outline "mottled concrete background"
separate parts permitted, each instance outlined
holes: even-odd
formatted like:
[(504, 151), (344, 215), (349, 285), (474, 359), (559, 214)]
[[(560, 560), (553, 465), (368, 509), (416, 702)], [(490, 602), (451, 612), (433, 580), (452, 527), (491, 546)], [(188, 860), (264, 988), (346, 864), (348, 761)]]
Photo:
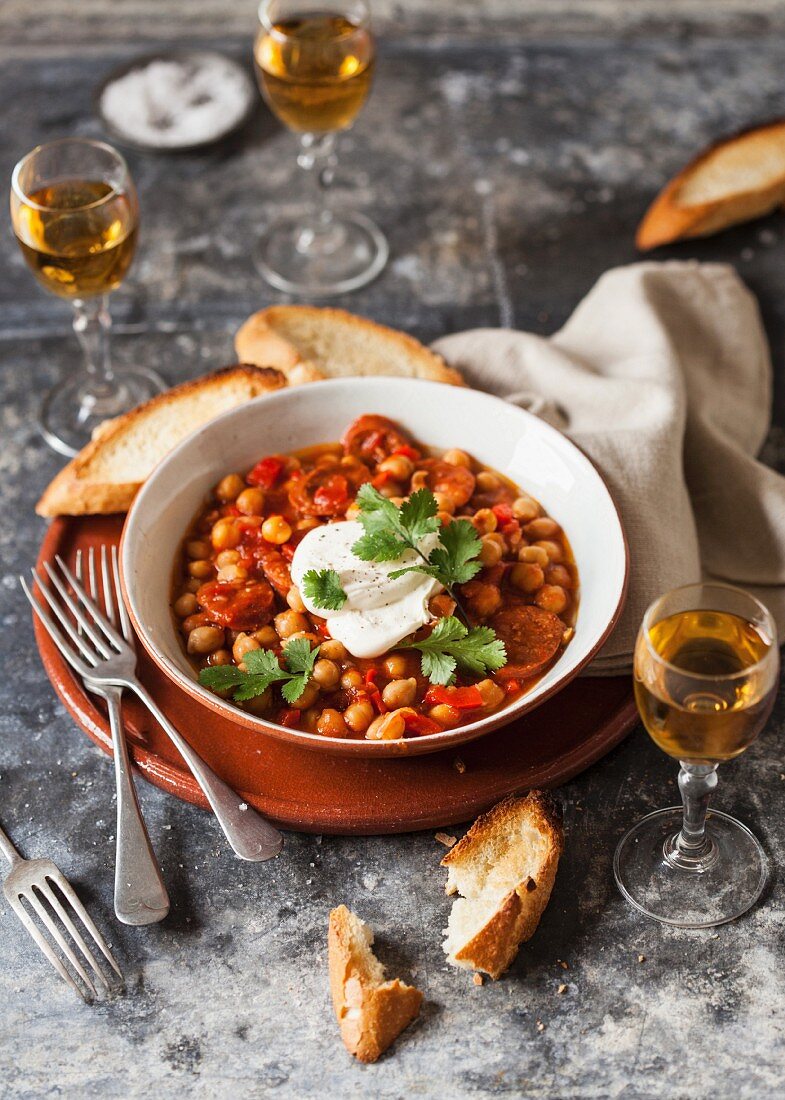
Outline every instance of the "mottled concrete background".
[[(554, 896), (538, 932), (504, 980), (480, 988), (445, 964), (439, 941), (447, 912), (439, 847), (431, 833), (393, 839), (291, 836), (275, 864), (247, 865), (232, 859), (209, 816), (141, 784), (141, 800), (173, 899), (173, 912), (163, 925), (137, 931), (117, 925), (111, 912), (114, 805), (111, 764), (75, 729), (44, 680), (16, 575), (33, 561), (44, 529), (31, 507), (58, 464), (32, 426), (38, 396), (77, 359), (66, 308), (35, 288), (6, 225), (2, 235), (0, 422), (0, 818), (28, 856), (51, 855), (74, 881), (109, 935), (128, 978), (128, 994), (94, 1009), (82, 1008), (48, 970), (8, 909), (0, 907), (0, 1098), (334, 1097), (767, 1097), (782, 1093), (785, 1013), (782, 864), (785, 845), (782, 699), (766, 734), (740, 760), (722, 769), (718, 804), (753, 825), (771, 853), (775, 873), (763, 905), (737, 924), (705, 933), (667, 930), (637, 917), (616, 894), (611, 875), (612, 847), (632, 820), (675, 799), (675, 770), (638, 730), (620, 749), (562, 790), (568, 841)], [(782, 4), (547, 4), (530, 4), (424, 3), (405, 8), (441, 27), (432, 34), (408, 33), (404, 21), (386, 21), (377, 86), (354, 132), (344, 139), (335, 202), (371, 210), (391, 237), (392, 262), (379, 282), (341, 303), (427, 339), (471, 325), (506, 323), (550, 333), (608, 265), (633, 261), (633, 228), (657, 187), (699, 147), (717, 135), (785, 111), (785, 45), (779, 33)], [(130, 157), (141, 195), (143, 232), (138, 258), (115, 302), (117, 362), (151, 364), (173, 383), (231, 360), (231, 333), (249, 312), (275, 299), (253, 270), (246, 246), (262, 221), (299, 199), (291, 139), (261, 110), (247, 131), (228, 145), (200, 157)], [(0, 176), (35, 142), (68, 133), (101, 134), (91, 110), (91, 91), (106, 72), (156, 36), (202, 35), (239, 57), (247, 56), (247, 3), (37, 3), (7, 0), (0, 11)], [(372, 922), (391, 972), (421, 983), (427, 998), (421, 1018), (376, 1067), (355, 1066), (341, 1048), (328, 1003), (325, 935), (328, 910), (343, 900)], [(785, 472), (783, 214), (668, 254), (730, 261), (759, 295), (776, 362), (775, 421), (765, 456)], [(717, 33), (695, 31), (710, 18)]]

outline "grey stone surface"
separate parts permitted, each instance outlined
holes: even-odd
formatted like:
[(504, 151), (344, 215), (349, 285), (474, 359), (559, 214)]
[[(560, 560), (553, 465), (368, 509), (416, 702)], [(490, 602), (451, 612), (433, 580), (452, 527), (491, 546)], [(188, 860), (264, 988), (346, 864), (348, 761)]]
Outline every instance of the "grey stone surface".
[[(397, 838), (331, 838), (289, 834), (282, 858), (260, 867), (233, 860), (208, 816), (141, 783), (140, 797), (174, 902), (165, 923), (139, 931), (117, 925), (111, 911), (114, 804), (110, 763), (75, 729), (43, 677), (16, 575), (33, 561), (44, 529), (31, 507), (59, 463), (37, 436), (32, 420), (40, 393), (77, 360), (66, 308), (35, 288), (6, 225), (2, 238), (0, 448), (0, 818), (27, 855), (55, 857), (106, 928), (128, 978), (128, 994), (92, 1009), (80, 1007), (48, 970), (6, 906), (0, 906), (0, 1097), (10, 1097), (400, 1097), (764, 1097), (782, 1092), (785, 1019), (781, 869), (785, 845), (782, 699), (766, 733), (740, 760), (722, 769), (717, 805), (745, 819), (766, 842), (775, 873), (764, 903), (740, 922), (708, 933), (676, 931), (648, 923), (626, 907), (612, 883), (611, 860), (616, 840), (636, 817), (675, 800), (675, 769), (638, 730), (614, 753), (561, 790), (568, 842), (555, 893), (538, 932), (503, 981), (479, 987), (444, 963), (439, 934), (447, 914), (439, 847), (430, 833)], [(429, 338), (470, 325), (507, 323), (545, 333), (554, 329), (607, 266), (634, 260), (632, 230), (656, 187), (704, 141), (752, 120), (782, 113), (784, 46), (778, 38), (555, 40), (530, 44), (402, 37), (386, 42), (374, 93), (355, 131), (344, 140), (335, 202), (371, 210), (391, 237), (393, 260), (380, 281), (345, 301), (351, 308)], [(129, 158), (142, 195), (143, 231), (138, 259), (114, 302), (117, 362), (154, 364), (172, 383), (231, 360), (231, 332), (250, 311), (275, 299), (255, 274), (247, 249), (261, 221), (298, 199), (291, 140), (261, 111), (243, 136), (205, 156)], [(378, 929), (380, 955), (394, 973), (417, 980), (428, 998), (420, 1019), (376, 1067), (355, 1066), (340, 1046), (327, 998), (325, 933), (328, 910), (344, 900)], [(35, 142), (67, 133), (100, 134), (91, 112), (91, 91), (105, 72), (136, 49), (117, 40), (100, 47), (5, 50), (0, 71), (0, 176)], [(785, 470), (782, 364), (785, 312), (782, 214), (668, 254), (730, 260), (759, 296), (777, 364), (775, 415), (766, 458)], [(238, 37), (222, 44), (240, 56), (247, 47)]]

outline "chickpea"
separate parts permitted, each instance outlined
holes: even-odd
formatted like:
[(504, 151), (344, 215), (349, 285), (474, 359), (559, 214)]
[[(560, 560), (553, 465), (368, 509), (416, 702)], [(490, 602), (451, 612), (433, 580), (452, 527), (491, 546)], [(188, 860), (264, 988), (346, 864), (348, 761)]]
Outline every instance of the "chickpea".
[(349, 705), (346, 709), (343, 716), (346, 723), (353, 732), (360, 733), (366, 730), (374, 719), (375, 712), (373, 706), (370, 701), (366, 699), (362, 699)]
[(207, 659), (208, 666), (224, 666), (230, 664), (232, 660), (232, 654), (227, 648), (219, 648), (209, 655)]
[(248, 653), (261, 648), (260, 643), (251, 635), (244, 633), (240, 633), (233, 644), (232, 653), (235, 661), (240, 664)]
[(378, 464), (377, 471), (388, 473), (397, 481), (407, 481), (411, 476), (414, 471), (414, 465), (410, 459), (404, 455), (400, 454), (394, 454)]
[(378, 487), (378, 492), (384, 497), (390, 499), (400, 496), (402, 488), (401, 484), (398, 482), (387, 482)]
[(329, 639), (321, 643), (320, 652), (320, 658), (325, 658), (339, 661), (347, 656), (347, 651), (341, 642), (334, 639)]
[(188, 571), (191, 576), (200, 580), (205, 580), (213, 574), (214, 570), (213, 563), (208, 560), (191, 561), (188, 565)]
[(173, 606), (174, 613), (181, 618), (185, 618), (197, 612), (198, 604), (195, 595), (189, 592), (180, 596), (175, 602)]
[(268, 625), (253, 633), (253, 636), (262, 648), (270, 648), (276, 646), (280, 640), (274, 626)]
[(429, 611), (436, 617), (448, 617), (453, 614), (457, 602), (445, 593), (440, 593), (432, 597), (429, 602)]
[(224, 630), (214, 626), (202, 625), (192, 630), (188, 636), (187, 645), (188, 652), (192, 654), (207, 655), (222, 647), (224, 642)]
[(355, 668), (349, 668), (343, 672), (340, 682), (342, 688), (347, 691), (358, 690), (364, 683), (363, 677), (359, 670)]
[(308, 640), (311, 649), (319, 645), (320, 641), (320, 637), (315, 632), (308, 630), (310, 631), (297, 631), (289, 636), (286, 640), (287, 642), (295, 639), (304, 638)]
[(211, 536), (212, 546), (217, 550), (233, 549), (237, 547), (240, 541), (241, 535), (240, 527), (234, 519), (229, 517), (225, 517), (217, 521), (212, 529)]
[(546, 575), (546, 579), (549, 584), (561, 586), (562, 588), (569, 589), (572, 587), (572, 577), (567, 567), (559, 564), (554, 564), (547, 569)]
[(310, 625), (309, 620), (301, 613), (292, 610), (288, 610), (277, 615), (274, 620), (275, 628), (280, 638), (285, 639), (298, 632), (308, 632)]
[(372, 721), (365, 734), (366, 739), (379, 740), (391, 740), (403, 737), (405, 730), (405, 717), (398, 711), (392, 711), (386, 714), (381, 715)]
[(264, 539), (269, 542), (278, 545), (282, 544), (288, 541), (292, 534), (292, 529), (289, 523), (280, 515), (274, 515), (267, 518), (262, 525), (262, 534)]
[(513, 525), (511, 524), (509, 528), (505, 533), (504, 538), (511, 551), (515, 551), (522, 541), (523, 539), (523, 533), (517, 524)]
[(536, 518), (540, 512), (540, 508), (535, 499), (527, 495), (521, 495), (513, 501), (512, 506), (513, 513), (515, 517), (525, 522), (528, 522)]
[(393, 679), (383, 688), (382, 698), (386, 706), (392, 710), (405, 707), (409, 707), (414, 703), (417, 692), (417, 681), (415, 677), (404, 679)]
[(316, 701), (320, 693), (320, 687), (312, 678), (306, 685), (301, 695), (291, 702), (291, 706), (297, 709), (304, 710), (312, 706)]
[(345, 518), (348, 520), (356, 519), (361, 510), (359, 505), (355, 502), (352, 502), (347, 508), (345, 512)]
[(561, 563), (564, 559), (564, 552), (560, 543), (550, 540), (538, 540), (534, 545), (543, 549), (547, 554), (550, 562), (557, 563)]
[(227, 503), (234, 501), (245, 488), (245, 481), (238, 473), (232, 473), (225, 476), (218, 484), (215, 489), (215, 495), (220, 502)]
[(320, 658), (315, 663), (313, 671), (313, 677), (322, 689), (329, 690), (333, 688), (339, 683), (341, 676), (341, 671), (339, 666), (334, 661)]
[(476, 486), (478, 490), (485, 492), (497, 489), (500, 485), (499, 477), (487, 471), (480, 471), (476, 476)]
[(532, 593), (541, 588), (545, 580), (544, 572), (541, 566), (535, 563), (519, 562), (514, 565), (510, 571), (510, 582), (516, 588), (525, 593)]
[(289, 608), (297, 612), (303, 613), (306, 611), (306, 607), (303, 601), (298, 588), (294, 585), (292, 585), (287, 594), (286, 598)]
[(428, 713), (430, 717), (444, 727), (449, 727), (457, 725), (460, 720), (460, 711), (456, 708), (450, 706), (446, 704), (438, 704), (430, 708)]
[(201, 588), (202, 582), (197, 578), (189, 577), (184, 583), (183, 587), (186, 592), (195, 593)]
[(243, 705), (246, 710), (257, 716), (263, 716), (265, 711), (269, 708), (272, 700), (272, 689), (268, 687), (264, 692), (246, 701)]
[(453, 520), (453, 515), (446, 511), (441, 510), (437, 512), (437, 518), (441, 526), (446, 526), (450, 524)]
[(455, 510), (456, 505), (452, 497), (442, 492), (437, 491), (433, 494), (440, 512), (444, 512), (451, 515)]
[(472, 518), (471, 521), (480, 535), (489, 534), (496, 530), (498, 523), (496, 516), (491, 509), (484, 508), (478, 510)]
[(501, 593), (498, 586), (477, 580), (472, 580), (465, 585), (463, 589), (470, 610), (476, 618), (485, 619), (492, 615), (499, 607), (501, 603)]
[(192, 559), (203, 559), (208, 558), (211, 552), (211, 548), (209, 543), (203, 540), (191, 540), (186, 543), (186, 552), (188, 557)]
[(518, 552), (518, 559), (523, 562), (538, 564), (543, 569), (549, 564), (549, 557), (547, 552), (542, 546), (522, 546)]
[[(297, 531), (308, 531), (320, 526), (319, 520), (315, 517), (308, 517), (297, 521), (296, 526)], [(359, 512), (359, 505), (356, 510)]]
[(251, 516), (260, 516), (263, 514), (265, 499), (264, 493), (262, 489), (257, 487), (251, 487), (243, 490), (238, 496), (236, 500), (236, 506), (242, 514)]
[(428, 471), (419, 469), (412, 474), (410, 485), (413, 492), (428, 486)]
[(393, 653), (383, 661), (383, 668), (387, 676), (393, 679), (399, 679), (406, 676), (408, 669), (408, 663), (405, 655)]
[(340, 711), (331, 708), (327, 708), (322, 711), (317, 723), (317, 732), (323, 736), (332, 737), (344, 737), (348, 736), (349, 730), (343, 715)]
[(185, 618), (181, 624), (181, 628), (186, 635), (190, 634), (195, 629), (203, 625), (207, 624), (207, 615), (203, 612), (199, 612)]
[(493, 709), (499, 706), (504, 699), (506, 694), (504, 689), (491, 679), (486, 679), (477, 683), (476, 686), (482, 696), (484, 709)]
[(442, 456), (442, 460), (450, 465), (459, 466), (467, 468), (471, 468), (472, 463), (469, 455), (465, 452), (459, 449), (448, 449)]
[(489, 567), (497, 564), (502, 558), (504, 549), (501, 537), (495, 534), (482, 535), (481, 542), (481, 549), (479, 555), (479, 559), (483, 566)]
[(549, 517), (540, 517), (527, 524), (525, 529), (527, 536), (533, 539), (548, 539), (555, 535), (559, 532), (560, 528), (558, 523)]
[(562, 587), (555, 585), (544, 585), (539, 592), (535, 599), (537, 605), (545, 610), (558, 614), (565, 610), (568, 600), (567, 594)]
[(237, 564), (240, 560), (240, 553), (236, 550), (224, 550), (216, 555), (215, 562), (219, 569), (231, 564)]
[(300, 725), (306, 732), (316, 733), (319, 719), (321, 714), (319, 708), (314, 706), (307, 709), (301, 714)]
[(224, 582), (240, 581), (248, 578), (248, 572), (244, 566), (237, 564), (229, 564), (218, 570), (217, 579)]

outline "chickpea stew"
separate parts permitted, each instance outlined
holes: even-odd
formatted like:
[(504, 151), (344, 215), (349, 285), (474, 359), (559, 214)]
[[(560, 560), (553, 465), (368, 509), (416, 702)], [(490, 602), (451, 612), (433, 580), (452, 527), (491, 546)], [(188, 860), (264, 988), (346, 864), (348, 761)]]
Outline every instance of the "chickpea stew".
[(497, 711), (531, 688), (555, 661), (572, 636), (578, 604), (578, 575), (568, 541), (559, 524), (518, 486), (457, 448), (433, 455), (391, 420), (369, 413), (350, 424), (341, 440), (290, 454), (266, 455), (247, 473), (229, 472), (216, 486), (185, 537), (175, 569), (172, 609), (186, 650), (204, 685), (255, 715), (286, 726), (331, 737), (380, 740), (427, 735), (470, 723)]

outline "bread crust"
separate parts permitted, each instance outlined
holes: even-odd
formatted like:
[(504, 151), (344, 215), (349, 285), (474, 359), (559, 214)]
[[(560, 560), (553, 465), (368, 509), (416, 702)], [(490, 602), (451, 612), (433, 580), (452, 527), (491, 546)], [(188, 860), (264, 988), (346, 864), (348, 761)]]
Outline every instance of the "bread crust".
[(521, 944), (531, 938), (550, 899), (563, 846), (563, 832), (560, 809), (552, 797), (543, 791), (533, 791), (524, 797), (510, 796), (479, 817), (466, 834), (441, 860), (443, 867), (471, 860), (491, 843), (512, 845), (516, 842), (514, 834), (523, 819), (538, 832), (545, 842), (546, 854), (537, 871), (536, 878), (530, 876), (517, 884), (504, 896), (486, 922), (449, 960), (456, 964), (483, 971), (496, 980), (509, 966), (517, 954)]
[[(418, 1015), (423, 997), (421, 991), (396, 979), (384, 981), (383, 970), (370, 949), (374, 936), (344, 904), (331, 910), (328, 931), (328, 961), (330, 988), (335, 1013), (346, 1050), (363, 1063), (375, 1062), (397, 1037)], [(362, 928), (369, 937), (367, 942), (357, 928)]]
[[(280, 305), (266, 308), (250, 316), (239, 329), (235, 337), (235, 349), (241, 361), (274, 367), (283, 372), (291, 385), (331, 377), (324, 363), (307, 359), (296, 344), (283, 335), (288, 320), (295, 319), (321, 329), (348, 329), (355, 333), (360, 333), (376, 343), (390, 345), (410, 363), (411, 371), (406, 375), (454, 385), (465, 385), (458, 371), (446, 365), (442, 358), (411, 336), (341, 309), (326, 307), (294, 305)], [(398, 374), (388, 369), (389, 365), (371, 360), (363, 374), (372, 375)]]
[[(152, 413), (168, 407), (175, 410), (195, 394), (213, 391), (217, 393), (228, 387), (242, 389), (245, 401), (286, 386), (286, 379), (280, 371), (251, 364), (238, 364), (178, 385), (125, 414), (100, 425), (93, 438), (58, 474), (49, 485), (36, 506), (36, 513), (45, 517), (62, 515), (108, 514), (127, 511), (143, 482), (137, 480), (120, 482), (102, 481), (94, 476), (102, 456), (130, 430), (138, 427)], [(204, 419), (188, 422), (186, 434), (198, 428)], [(180, 441), (181, 436), (172, 440), (172, 448)]]
[(785, 203), (785, 158), (783, 162), (781, 176), (764, 185), (735, 192), (709, 202), (685, 204), (679, 202), (679, 197), (685, 186), (719, 151), (740, 141), (749, 144), (751, 156), (754, 145), (764, 144), (775, 134), (781, 137), (785, 129), (785, 120), (779, 119), (760, 126), (751, 127), (716, 142), (697, 156), (665, 186), (648, 209), (637, 230), (636, 245), (639, 250), (646, 251), (680, 239), (708, 236), (725, 228), (763, 216)]

